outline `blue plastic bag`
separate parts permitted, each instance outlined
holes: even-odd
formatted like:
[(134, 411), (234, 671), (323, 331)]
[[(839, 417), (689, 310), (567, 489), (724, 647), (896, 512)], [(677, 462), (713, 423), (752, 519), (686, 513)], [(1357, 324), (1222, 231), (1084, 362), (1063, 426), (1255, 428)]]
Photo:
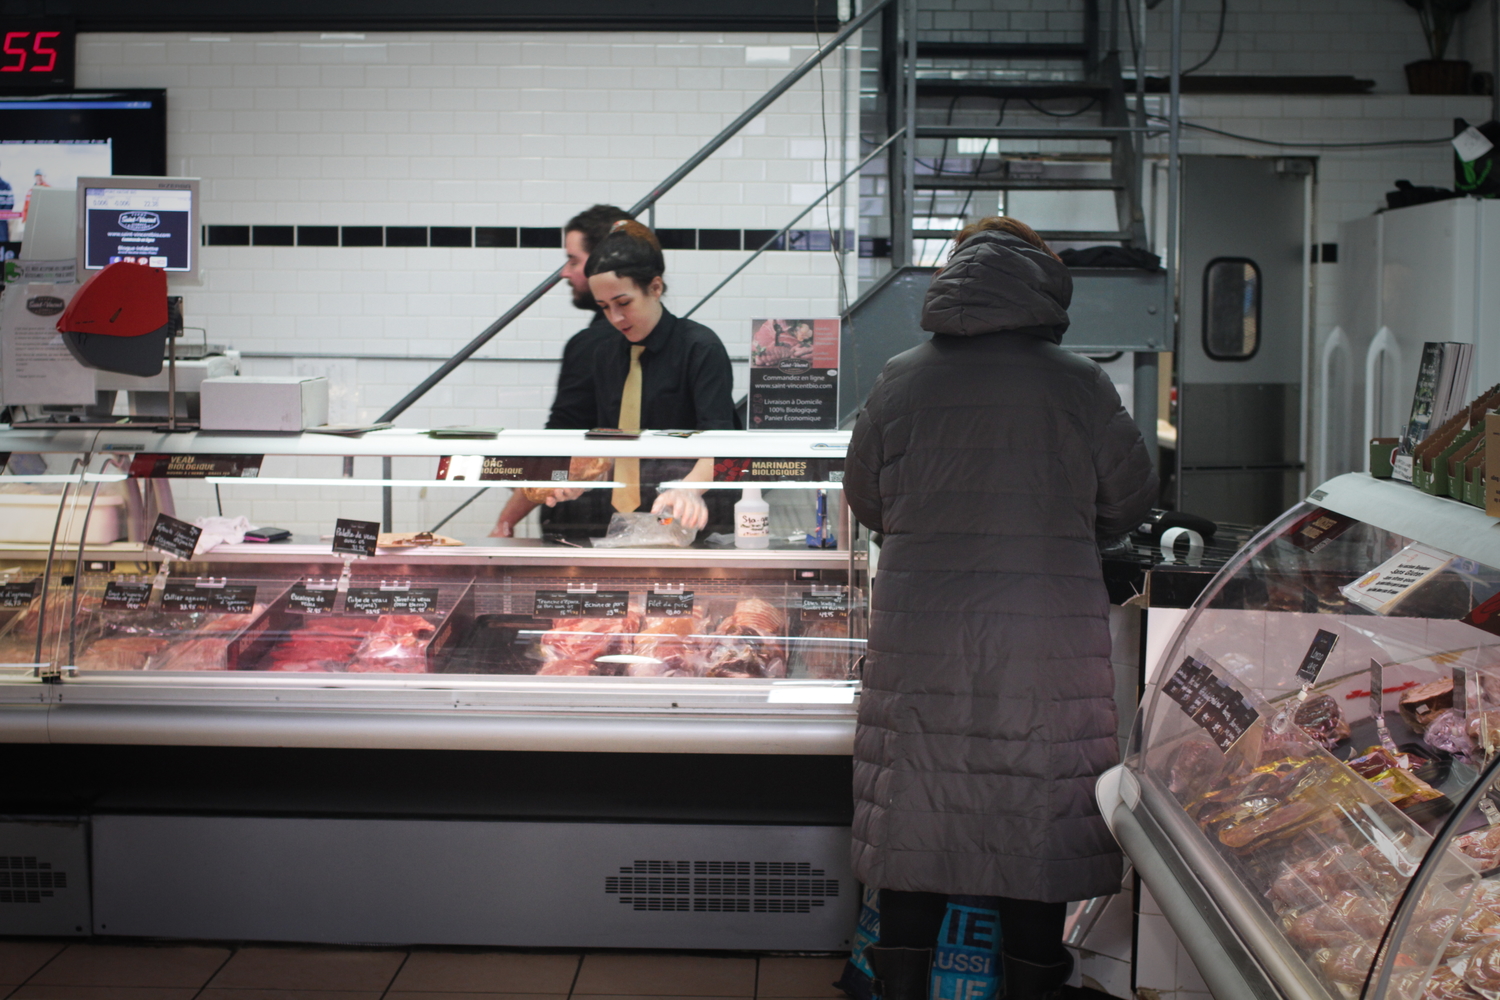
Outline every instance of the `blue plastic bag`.
[(950, 896), (935, 952), (929, 991), (930, 1000), (995, 1000), (1003, 995), (1003, 968), (1000, 959), (1001, 943), (998, 911), (992, 897)]
[(863, 887), (860, 913), (852, 944), (850, 957), (847, 961), (840, 979), (833, 985), (857, 1000), (874, 1000), (873, 986), (874, 974), (865, 955), (865, 948), (878, 942), (879, 934), (879, 889)]
[[(1001, 946), (998, 913), (994, 900), (989, 897), (951, 896), (948, 902), (935, 950), (929, 990), (930, 1000), (996, 1000), (1003, 995), (1003, 968), (1000, 959)], [(879, 940), (879, 890), (866, 887), (863, 891), (861, 909), (849, 959), (836, 986), (856, 1000), (879, 1000), (873, 989), (874, 974), (865, 955), (865, 949)]]

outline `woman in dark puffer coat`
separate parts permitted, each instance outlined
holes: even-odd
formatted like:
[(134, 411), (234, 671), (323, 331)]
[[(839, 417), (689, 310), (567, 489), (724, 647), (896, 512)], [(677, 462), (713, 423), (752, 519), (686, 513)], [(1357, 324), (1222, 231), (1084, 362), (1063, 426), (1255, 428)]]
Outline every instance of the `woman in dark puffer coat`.
[(925, 998), (933, 946), (949, 895), (984, 896), (999, 911), (1008, 1000), (1048, 996), (1059, 990), (1071, 964), (1061, 943), (1065, 903), (1119, 891), (1122, 858), (1093, 800), (1094, 779), (1118, 760), (1107, 605), (1096, 537), (1126, 533), (1148, 513), (1159, 488), (1145, 446), (1110, 381), (1097, 365), (1060, 347), (1072, 290), (1070, 273), (1034, 231), (1016, 220), (996, 217), (967, 228), (927, 294), (921, 325), (936, 336), (888, 362), (855, 426), (846, 462), (845, 495), (860, 523), (885, 536), (874, 590), (855, 751), (854, 871), (865, 884), (880, 888), (881, 939), (867, 952), (887, 1000)]

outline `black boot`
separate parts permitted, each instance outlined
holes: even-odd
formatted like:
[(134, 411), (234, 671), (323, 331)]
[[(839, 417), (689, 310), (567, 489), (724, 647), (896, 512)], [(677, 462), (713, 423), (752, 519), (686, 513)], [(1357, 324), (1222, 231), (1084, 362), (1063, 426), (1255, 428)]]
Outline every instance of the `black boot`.
[(1061, 1000), (1066, 982), (1071, 976), (1074, 964), (1071, 952), (1065, 952), (1065, 960), (1044, 965), (1018, 958), (1008, 954), (1004, 954), (1005, 1000)]
[(864, 952), (875, 975), (874, 993), (884, 1000), (928, 1000), (933, 949), (868, 946)]

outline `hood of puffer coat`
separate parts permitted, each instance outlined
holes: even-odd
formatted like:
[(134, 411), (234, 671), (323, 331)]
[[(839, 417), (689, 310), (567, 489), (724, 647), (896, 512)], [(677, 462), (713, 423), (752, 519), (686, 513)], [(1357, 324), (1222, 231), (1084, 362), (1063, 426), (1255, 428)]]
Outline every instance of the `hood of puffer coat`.
[(966, 241), (946, 266), (935, 275), (926, 296), (920, 326), (931, 333), (958, 336), (974, 336), (1022, 329), (1035, 336), (1040, 328), (1051, 331), (1054, 342), (1059, 340), (1069, 324), (1067, 309), (1072, 296), (1072, 279), (1068, 268), (1054, 257), (1011, 234), (984, 230)]

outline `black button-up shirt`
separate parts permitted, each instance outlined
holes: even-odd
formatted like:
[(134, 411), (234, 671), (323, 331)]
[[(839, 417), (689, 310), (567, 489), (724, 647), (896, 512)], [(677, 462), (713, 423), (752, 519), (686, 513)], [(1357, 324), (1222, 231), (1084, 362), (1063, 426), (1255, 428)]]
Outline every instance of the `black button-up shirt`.
[[(712, 330), (694, 321), (678, 318), (664, 309), (657, 325), (641, 343), (642, 392), (640, 429), (647, 430), (680, 429), (704, 430), (735, 428), (731, 362), (724, 345)], [(617, 427), (624, 384), (630, 365), (630, 341), (611, 327), (613, 338), (604, 340), (594, 352), (595, 426)]]
[(601, 312), (596, 312), (594, 320), (588, 326), (571, 337), (564, 349), (554, 401), (545, 428), (550, 429), (588, 430), (601, 425), (595, 420), (596, 408), (596, 396), (594, 384), (594, 355), (599, 345), (622, 338)]

